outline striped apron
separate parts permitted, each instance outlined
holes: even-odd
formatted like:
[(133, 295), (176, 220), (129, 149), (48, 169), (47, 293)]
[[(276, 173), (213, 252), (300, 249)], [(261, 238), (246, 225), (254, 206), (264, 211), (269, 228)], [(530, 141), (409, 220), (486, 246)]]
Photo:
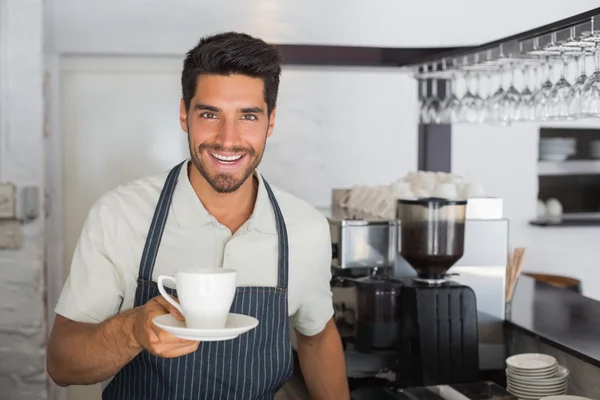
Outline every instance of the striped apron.
[[(231, 312), (254, 316), (260, 324), (254, 329), (232, 340), (212, 342), (201, 342), (197, 351), (187, 355), (170, 359), (160, 358), (144, 350), (120, 370), (104, 390), (102, 396), (103, 400), (191, 399), (195, 400), (220, 399), (273, 399), (274, 395), (290, 377), (293, 371), (293, 361), (289, 332), (287, 287), (288, 283), (288, 239), (286, 227), (280, 208), (268, 183), (263, 181), (274, 211), (278, 236), (278, 270), (277, 287), (237, 287)], [(152, 281), (154, 265), (180, 169), (185, 162), (173, 168), (168, 175), (157, 205), (143, 252), (140, 266), (134, 306), (141, 306), (153, 298), (160, 295), (156, 283)], [(166, 288), (169, 293), (176, 296), (176, 291)]]

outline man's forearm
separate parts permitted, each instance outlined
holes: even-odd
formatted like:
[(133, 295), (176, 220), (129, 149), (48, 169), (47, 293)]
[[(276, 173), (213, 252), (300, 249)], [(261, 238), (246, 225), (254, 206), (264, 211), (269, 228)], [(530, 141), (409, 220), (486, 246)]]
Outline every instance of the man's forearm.
[(135, 318), (135, 309), (126, 311), (99, 324), (82, 323), (70, 321), (58, 316), (48, 347), (48, 353), (47, 366), (49, 375), (60, 386), (93, 384), (101, 382), (114, 375), (141, 351), (141, 347), (132, 339), (132, 335)]
[(349, 400), (349, 394), (348, 383), (346, 375), (345, 361), (340, 337), (334, 322), (332, 318), (327, 324), (324, 330), (319, 334), (313, 337), (308, 337), (297, 333), (298, 342), (297, 349), (302, 374), (312, 399), (317, 400), (326, 399), (328, 400), (339, 399)]

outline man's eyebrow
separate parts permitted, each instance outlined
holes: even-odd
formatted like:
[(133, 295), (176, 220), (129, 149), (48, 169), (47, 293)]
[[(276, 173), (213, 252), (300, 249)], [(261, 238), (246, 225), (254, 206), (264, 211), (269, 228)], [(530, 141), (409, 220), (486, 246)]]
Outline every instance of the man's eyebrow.
[(194, 107), (195, 110), (202, 110), (215, 112), (219, 112), (222, 110), (217, 107), (212, 106), (204, 104), (196, 104)]
[(251, 113), (264, 114), (265, 112), (263, 108), (257, 107), (250, 107), (246, 108), (242, 108), (238, 110), (242, 113)]
[[(196, 104), (194, 107), (195, 110), (204, 111), (221, 112), (222, 110), (220, 108), (213, 106), (205, 104)], [(243, 113), (248, 113), (265, 114), (265, 110), (263, 108), (259, 107), (246, 107), (238, 109), (238, 112)]]

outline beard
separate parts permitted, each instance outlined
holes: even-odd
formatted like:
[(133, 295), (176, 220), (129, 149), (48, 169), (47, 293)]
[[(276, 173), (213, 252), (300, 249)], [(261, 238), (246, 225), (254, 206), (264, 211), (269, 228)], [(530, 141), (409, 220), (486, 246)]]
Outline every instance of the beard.
[[(254, 149), (250, 147), (234, 146), (228, 148), (218, 144), (201, 144), (197, 149), (193, 149), (191, 143), (189, 143), (189, 148), (192, 162), (200, 173), (216, 192), (221, 194), (232, 193), (239, 189), (244, 182), (252, 175), (257, 167), (260, 163), (264, 152), (265, 146), (258, 152)], [(211, 152), (218, 153), (230, 152), (238, 154), (243, 154), (243, 158), (247, 166), (240, 175), (236, 176), (236, 174), (228, 172), (211, 173), (207, 163), (202, 160), (202, 155), (207, 154), (209, 158)]]

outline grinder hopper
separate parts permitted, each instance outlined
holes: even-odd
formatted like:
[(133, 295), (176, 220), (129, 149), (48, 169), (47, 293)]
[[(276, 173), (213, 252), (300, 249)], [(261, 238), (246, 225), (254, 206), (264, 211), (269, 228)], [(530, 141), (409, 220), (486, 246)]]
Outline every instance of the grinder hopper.
[(464, 255), (464, 244), (466, 209), (467, 201), (451, 200), (440, 198), (423, 198), (415, 200), (408, 200), (400, 199), (397, 203), (397, 217), (400, 222), (399, 236), (400, 254), (417, 272), (417, 280), (434, 283), (447, 280), (446, 272)]

